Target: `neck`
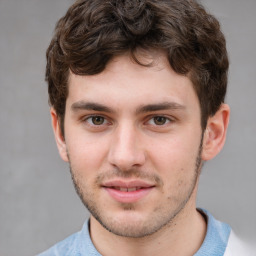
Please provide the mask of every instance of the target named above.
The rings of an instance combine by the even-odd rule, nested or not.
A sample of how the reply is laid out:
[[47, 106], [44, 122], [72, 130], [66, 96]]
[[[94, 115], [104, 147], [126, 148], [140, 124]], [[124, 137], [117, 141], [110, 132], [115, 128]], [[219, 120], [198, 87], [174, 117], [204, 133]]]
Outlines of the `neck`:
[[159, 255], [164, 256], [183, 256], [195, 254], [200, 247], [204, 239], [206, 232], [206, 224], [202, 215], [197, 211], [195, 206], [191, 209], [192, 205], [188, 202], [186, 206], [170, 223], [153, 234], [142, 238], [130, 238], [118, 236], [108, 231], [95, 219], [91, 216], [91, 238], [97, 250], [104, 256], [115, 256], [117, 255], [128, 256], [134, 255], [147, 256]]

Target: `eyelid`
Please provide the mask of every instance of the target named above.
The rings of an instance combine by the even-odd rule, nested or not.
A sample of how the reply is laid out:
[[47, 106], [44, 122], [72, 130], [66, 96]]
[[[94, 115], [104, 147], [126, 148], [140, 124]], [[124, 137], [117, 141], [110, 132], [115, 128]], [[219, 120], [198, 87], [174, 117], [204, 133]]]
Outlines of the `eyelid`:
[[[97, 114], [89, 114], [82, 117], [80, 119], [82, 123], [86, 123], [87, 126], [98, 128], [105, 126], [107, 126], [113, 124], [113, 122], [110, 117], [107, 117], [103, 114], [99, 114], [95, 113]], [[144, 125], [148, 125], [157, 127], [162, 128], [160, 127], [165, 127], [176, 121], [176, 118], [172, 116], [163, 114], [151, 114], [145, 118]], [[148, 123], [155, 118], [157, 117], [162, 117], [166, 118], [167, 122], [164, 124], [162, 125], [152, 124]], [[95, 117], [100, 117], [104, 118], [104, 123], [99, 125], [96, 125], [91, 122], [88, 122], [89, 119]]]
[[145, 123], [147, 124], [148, 122], [148, 125], [150, 121], [157, 117], [161, 117], [165, 118], [167, 122], [164, 124], [163, 125], [151, 124], [150, 125], [154, 126], [159, 127], [159, 128], [167, 125], [175, 121], [175, 118], [173, 117], [168, 116], [163, 114], [164, 115], [158, 114], [153, 114], [155, 115], [150, 115], [147, 119]]
[[[103, 126], [107, 124], [110, 124], [111, 123], [109, 119], [110, 118], [108, 118], [105, 116], [101, 114], [88, 114], [90, 115], [83, 116], [81, 119], [82, 122], [86, 122], [88, 124], [93, 127], [97, 127], [98, 126], [98, 127]], [[104, 120], [103, 124], [99, 125], [94, 125], [94, 124], [87, 121], [92, 118], [94, 117], [100, 117], [104, 119]]]

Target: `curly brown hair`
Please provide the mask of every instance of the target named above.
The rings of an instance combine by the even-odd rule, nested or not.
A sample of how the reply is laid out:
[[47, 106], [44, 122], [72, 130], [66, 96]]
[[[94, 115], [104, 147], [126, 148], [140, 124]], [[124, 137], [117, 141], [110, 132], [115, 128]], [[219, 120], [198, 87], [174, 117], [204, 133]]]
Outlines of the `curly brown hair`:
[[129, 52], [133, 58], [138, 64], [143, 65], [136, 57], [135, 51], [139, 49], [150, 50], [155, 49], [164, 50], [172, 69], [179, 74], [188, 75], [192, 82], [199, 99], [201, 110], [201, 123], [203, 130], [206, 126], [208, 117], [214, 115], [224, 101], [227, 84], [227, 76], [229, 63], [226, 48], [225, 39], [221, 31], [219, 22], [194, 0], [109, 0], [105, 1], [99, 0], [77, 0], [68, 10], [66, 14], [57, 23], [54, 36], [47, 51], [46, 81], [48, 82], [49, 101], [55, 110], [61, 122], [62, 132], [64, 132], [63, 126], [65, 111], [66, 99], [68, 95], [68, 80], [70, 72], [80, 75], [91, 75], [101, 73], [107, 64], [114, 57]]

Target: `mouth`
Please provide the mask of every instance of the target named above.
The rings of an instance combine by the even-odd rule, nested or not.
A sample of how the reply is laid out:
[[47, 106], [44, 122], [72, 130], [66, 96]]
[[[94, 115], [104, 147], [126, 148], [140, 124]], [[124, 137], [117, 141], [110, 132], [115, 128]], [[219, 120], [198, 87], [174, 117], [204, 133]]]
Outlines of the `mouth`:
[[126, 187], [110, 187], [113, 189], [118, 190], [124, 192], [130, 192], [137, 191], [141, 189], [143, 189], [143, 187], [128, 187], [130, 188]]
[[124, 181], [117, 180], [113, 181], [105, 182], [102, 186], [102, 187], [108, 194], [113, 200], [122, 203], [133, 203], [143, 199], [144, 198], [155, 188], [155, 185], [142, 181], [134, 180], [136, 181], [128, 181], [130, 182]]

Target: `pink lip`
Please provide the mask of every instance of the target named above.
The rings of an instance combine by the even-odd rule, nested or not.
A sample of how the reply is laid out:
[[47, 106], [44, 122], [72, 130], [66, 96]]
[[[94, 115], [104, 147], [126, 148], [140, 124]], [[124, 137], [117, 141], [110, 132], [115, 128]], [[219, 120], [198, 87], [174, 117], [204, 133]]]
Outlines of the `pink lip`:
[[[113, 181], [109, 181], [102, 184], [102, 186], [108, 193], [112, 198], [119, 202], [124, 203], [131, 203], [136, 202], [143, 198], [152, 191], [152, 189], [156, 186], [154, 185], [143, 181], [137, 180], [125, 181], [119, 180], [115, 180]], [[118, 188], [125, 188], [128, 190], [133, 190], [131, 191], [122, 191]], [[133, 189], [136, 188], [136, 190]]]

